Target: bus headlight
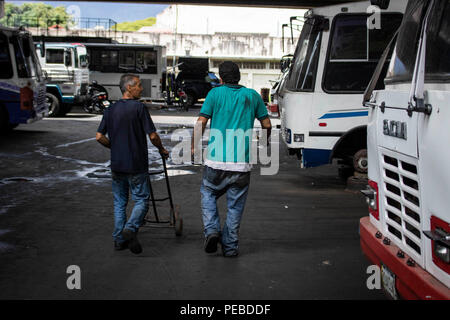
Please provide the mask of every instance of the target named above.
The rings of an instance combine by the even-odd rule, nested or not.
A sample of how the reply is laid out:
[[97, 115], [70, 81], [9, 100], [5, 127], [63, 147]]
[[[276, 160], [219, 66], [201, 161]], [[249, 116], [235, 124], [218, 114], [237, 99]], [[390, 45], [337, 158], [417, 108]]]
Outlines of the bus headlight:
[[450, 274], [450, 224], [440, 219], [435, 216], [431, 216], [430, 223], [431, 231], [423, 231], [424, 235], [431, 240], [432, 246], [432, 250], [433, 262], [440, 268]]
[[285, 133], [286, 135], [285, 137], [286, 143], [290, 144], [291, 142], [291, 129], [286, 129]]
[[366, 202], [368, 205], [370, 214], [378, 220], [379, 220], [378, 196], [378, 186], [376, 182], [371, 180], [368, 181], [369, 184], [365, 190], [361, 190], [361, 191], [364, 195], [366, 198]]
[[304, 142], [304, 134], [294, 134], [294, 142]]
[[434, 252], [437, 258], [441, 259], [444, 262], [448, 264], [450, 263], [450, 249], [437, 241], [434, 244]]

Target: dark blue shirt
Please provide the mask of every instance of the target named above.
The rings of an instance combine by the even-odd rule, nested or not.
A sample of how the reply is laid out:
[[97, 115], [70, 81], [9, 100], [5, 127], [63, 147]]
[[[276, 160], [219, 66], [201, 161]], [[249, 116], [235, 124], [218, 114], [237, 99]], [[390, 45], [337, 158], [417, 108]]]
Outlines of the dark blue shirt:
[[105, 110], [102, 120], [97, 131], [105, 135], [107, 132], [111, 147], [111, 170], [115, 172], [128, 173], [143, 173], [148, 172], [148, 158], [147, 135], [156, 131], [154, 124], [144, 104], [137, 100], [125, 99], [121, 99]]

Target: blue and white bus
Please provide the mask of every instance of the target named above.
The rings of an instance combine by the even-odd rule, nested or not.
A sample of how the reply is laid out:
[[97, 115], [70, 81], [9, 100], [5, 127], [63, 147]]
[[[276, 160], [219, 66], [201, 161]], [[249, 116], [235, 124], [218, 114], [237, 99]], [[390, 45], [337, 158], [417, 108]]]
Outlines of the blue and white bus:
[[16, 127], [20, 124], [26, 124], [39, 120], [48, 115], [48, 108], [45, 101], [46, 86], [37, 55], [34, 46], [31, 34], [27, 31], [21, 29], [4, 27], [0, 26], [0, 131], [4, 132], [12, 129]]
[[[319, 166], [330, 163], [337, 158], [346, 168], [367, 173], [367, 148], [366, 139], [367, 133], [368, 111], [361, 104], [363, 92], [367, 86], [381, 54], [400, 25], [406, 5], [406, 0], [390, 1], [389, 7], [375, 6], [369, 1], [353, 2], [332, 6], [315, 8], [305, 13], [304, 22], [288, 75], [278, 93], [278, 103], [281, 115], [281, 133], [291, 155], [297, 155], [303, 168]], [[376, 23], [372, 28], [370, 24], [374, 18]], [[384, 84], [380, 80], [379, 89]]]

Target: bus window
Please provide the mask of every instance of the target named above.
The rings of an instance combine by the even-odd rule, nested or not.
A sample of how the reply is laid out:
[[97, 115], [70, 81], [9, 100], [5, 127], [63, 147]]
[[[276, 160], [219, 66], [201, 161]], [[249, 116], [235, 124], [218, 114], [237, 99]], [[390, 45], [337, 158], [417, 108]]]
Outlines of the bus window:
[[103, 72], [117, 72], [118, 66], [118, 51], [101, 51], [101, 55], [100, 53], [101, 58], [100, 63], [102, 73]]
[[426, 59], [426, 64], [425, 68], [426, 76], [425, 80], [428, 80], [444, 82], [449, 82], [450, 80], [450, 19], [447, 18], [450, 16], [450, 0], [445, 1], [435, 1], [433, 5], [436, 8], [432, 8], [433, 15], [431, 15], [429, 19], [430, 23], [427, 30]]
[[357, 15], [353, 16], [337, 16], [334, 27], [334, 33], [332, 33], [332, 42], [330, 52], [330, 60], [367, 60], [367, 39], [366, 16]]
[[85, 47], [77, 47], [75, 56], [78, 57], [79, 65], [80, 68], [85, 68], [88, 66], [87, 55], [87, 51]]
[[13, 69], [9, 51], [9, 44], [8, 39], [5, 35], [0, 33], [0, 78], [3, 79], [8, 79], [12, 77], [13, 75]]
[[413, 74], [417, 50], [417, 45], [421, 27], [421, 19], [425, 9], [424, 5], [426, 1], [424, 0], [417, 1], [411, 1], [409, 2], [405, 12], [405, 20], [400, 29], [392, 60], [386, 78], [385, 83], [402, 82], [410, 82]]
[[[340, 15], [336, 16], [331, 34], [332, 38], [328, 55], [328, 63], [326, 64], [323, 81], [323, 90], [329, 93], [362, 93], [365, 89], [370, 80], [379, 58], [401, 22], [403, 14], [387, 13], [381, 15], [381, 29], [367, 30], [367, 19], [368, 15], [364, 14], [358, 15]], [[380, 89], [384, 83], [380, 80], [375, 89]], [[384, 68], [387, 70], [387, 63]], [[345, 73], [345, 77], [341, 76]]]
[[64, 49], [47, 49], [46, 52], [46, 63], [49, 64], [64, 64]]
[[294, 56], [295, 57], [290, 70], [286, 84], [286, 89], [294, 91], [314, 91], [314, 86], [317, 69], [321, 38], [321, 32], [314, 18], [306, 20], [302, 30]]
[[136, 51], [136, 72], [143, 73], [156, 74], [157, 72], [157, 55], [156, 51]]
[[121, 50], [119, 53], [119, 72], [134, 72], [135, 70], [135, 61], [136, 63], [135, 56], [135, 52], [132, 50]]
[[11, 38], [13, 45], [15, 54], [17, 70], [19, 78], [29, 78], [32, 76], [30, 67], [27, 63], [27, 60], [23, 52], [22, 41], [18, 36], [14, 36]]

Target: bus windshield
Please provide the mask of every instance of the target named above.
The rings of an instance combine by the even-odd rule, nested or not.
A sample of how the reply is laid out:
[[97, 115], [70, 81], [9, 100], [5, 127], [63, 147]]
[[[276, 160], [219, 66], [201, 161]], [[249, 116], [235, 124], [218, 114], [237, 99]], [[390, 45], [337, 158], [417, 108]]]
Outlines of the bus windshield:
[[[398, 38], [392, 60], [385, 81], [387, 84], [394, 83], [409, 82], [412, 80], [418, 47], [418, 42], [426, 6], [426, 0], [416, 0], [409, 2], [406, 10], [404, 23], [400, 29]], [[450, 76], [450, 63], [448, 58], [450, 50], [450, 42], [449, 40], [450, 28], [449, 20], [444, 18], [450, 13], [450, 1], [434, 1], [428, 29], [427, 36], [426, 50], [425, 77], [425, 82], [449, 82]]]
[[41, 72], [39, 63], [37, 57], [33, 49], [34, 47], [29, 36], [23, 35], [17, 35], [10, 38], [13, 44], [17, 70], [19, 78], [29, 78], [36, 77], [40, 79]]
[[294, 91], [313, 91], [315, 81], [318, 62], [320, 48], [321, 34], [322, 34], [318, 25], [318, 17], [314, 17], [306, 20], [303, 27], [294, 56], [294, 60], [286, 82], [286, 89]]
[[0, 33], [0, 79], [8, 79], [12, 77], [13, 75], [13, 69], [10, 55], [9, 50], [9, 45], [7, 36], [2, 33]]
[[87, 68], [88, 64], [87, 55], [87, 51], [85, 47], [77, 47], [76, 50], [78, 56], [79, 66], [81, 68]]

